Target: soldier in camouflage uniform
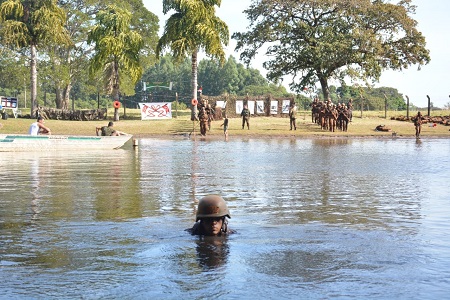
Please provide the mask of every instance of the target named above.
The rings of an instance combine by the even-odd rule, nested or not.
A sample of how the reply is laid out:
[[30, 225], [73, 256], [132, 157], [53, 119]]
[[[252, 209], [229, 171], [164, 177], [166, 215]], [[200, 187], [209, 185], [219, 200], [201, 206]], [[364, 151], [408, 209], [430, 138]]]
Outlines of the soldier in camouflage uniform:
[[294, 102], [289, 109], [290, 125], [290, 129], [291, 131], [294, 127], [294, 130], [296, 130], [296, 120], [297, 108], [295, 104]]
[[204, 106], [202, 106], [199, 110], [198, 116], [200, 123], [200, 131], [201, 135], [205, 136], [206, 135], [208, 119], [208, 115], [207, 114]]
[[242, 119], [242, 129], [244, 129], [246, 123], [249, 130], [249, 126], [250, 112], [247, 106], [248, 105], [244, 105], [244, 107], [241, 113]]

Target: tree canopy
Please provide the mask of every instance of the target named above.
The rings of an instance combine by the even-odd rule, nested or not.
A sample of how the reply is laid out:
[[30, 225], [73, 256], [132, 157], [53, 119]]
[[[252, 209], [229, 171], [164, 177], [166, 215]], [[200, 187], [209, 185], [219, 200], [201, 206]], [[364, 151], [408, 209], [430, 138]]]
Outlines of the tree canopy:
[[[79, 0], [75, 1], [63, 0], [0, 0], [0, 53], [6, 55], [0, 55], [0, 88], [11, 89], [16, 93], [22, 91], [24, 86], [31, 82], [32, 100], [31, 108], [43, 104], [62, 109], [69, 109], [68, 104], [71, 97], [73, 107], [77, 106], [76, 100], [86, 100], [86, 94], [95, 99], [94, 104], [107, 103], [103, 96], [107, 91], [101, 80], [90, 80], [88, 73], [90, 60], [93, 56], [94, 46], [87, 43], [89, 30], [99, 22], [95, 18], [99, 12], [106, 9], [108, 5], [113, 4], [127, 11], [132, 15], [129, 26], [130, 30], [134, 30], [142, 37], [143, 45], [138, 55], [140, 64], [145, 69], [153, 65], [156, 61], [156, 45], [159, 38], [158, 33], [159, 28], [157, 16], [146, 9], [141, 0]], [[130, 95], [134, 93], [135, 82], [128, 81], [128, 75], [121, 84], [121, 91], [125, 94]], [[22, 69], [31, 69], [31, 76], [24, 77]], [[80, 103], [78, 107], [90, 107], [86, 102]], [[9, 67], [17, 64], [13, 74]], [[19, 73], [22, 84], [18, 85]], [[44, 103], [39, 103], [40, 99], [44, 99]]]
[[234, 33], [232, 37], [237, 40], [236, 50], [242, 50], [241, 59], [248, 65], [262, 47], [267, 47], [266, 54], [270, 59], [264, 62], [263, 66], [268, 70], [267, 77], [273, 80], [282, 78], [287, 75], [292, 76], [291, 89], [300, 92], [306, 87], [313, 87], [319, 81], [325, 99], [329, 96], [328, 80], [335, 79], [343, 82], [347, 79], [366, 82], [370, 79], [377, 81], [384, 69], [402, 70], [412, 65], [426, 65], [430, 60], [424, 37], [416, 28], [417, 23], [411, 16], [415, 11], [415, 6], [411, 4], [411, 0], [403, 0], [396, 4], [383, 0], [260, 0], [254, 2], [245, 12], [250, 22], [250, 31]]
[[[164, 48], [169, 47], [175, 58], [182, 60], [188, 55], [191, 55], [192, 71], [191, 81], [192, 95], [192, 99], [197, 99], [197, 74], [198, 70], [197, 59], [198, 51], [203, 50], [210, 57], [218, 58], [221, 63], [225, 60], [225, 53], [222, 46], [229, 44], [229, 36], [228, 25], [215, 15], [215, 7], [221, 5], [221, 0], [163, 0], [163, 11], [165, 14], [172, 10], [175, 11], [166, 22], [163, 34], [158, 42], [157, 51], [157, 55], [160, 56]], [[192, 106], [191, 120], [197, 119], [196, 112], [196, 106]]]
[[[242, 63], [238, 63], [235, 57], [231, 56], [222, 65], [214, 59], [203, 59], [199, 62], [198, 73], [198, 83], [202, 86], [204, 95], [213, 96], [218, 96], [226, 94], [232, 95], [243, 96], [249, 95], [254, 96], [266, 95], [270, 94], [275, 97], [290, 96], [285, 87], [271, 83], [261, 75], [259, 70], [251, 68], [246, 68]], [[167, 101], [167, 99], [175, 99], [175, 93], [178, 93], [178, 100], [186, 104], [190, 104], [192, 100], [190, 82], [191, 64], [188, 58], [180, 63], [168, 54], [160, 58], [160, 62], [145, 72], [143, 76], [143, 81], [150, 85], [157, 82], [172, 83], [172, 90], [157, 87], [149, 89], [148, 92], [140, 97], [145, 98], [151, 101]], [[142, 99], [136, 99], [132, 101], [138, 102]]]
[[[226, 45], [225, 41], [216, 44], [218, 52], [198, 62], [194, 81], [191, 49], [178, 57], [168, 54], [162, 55], [162, 47], [157, 49], [158, 38], [158, 17], [143, 6], [142, 0], [0, 0], [1, 9], [0, 36], [0, 95], [18, 96], [25, 107], [47, 106], [66, 109], [71, 99], [73, 108], [111, 107], [112, 101], [105, 96], [112, 93], [100, 78], [105, 70], [112, 71], [111, 64], [99, 64], [93, 80], [88, 73], [90, 65], [99, 53], [96, 42], [88, 43], [88, 35], [93, 26], [104, 26], [98, 16], [108, 11], [108, 5], [113, 4], [129, 16], [127, 29], [141, 36], [142, 42], [139, 52], [133, 52], [133, 57], [138, 57], [143, 76], [132, 77], [124, 67], [120, 71], [120, 101], [126, 97], [127, 107], [136, 107], [140, 101], [174, 101], [176, 92], [180, 101], [189, 105], [198, 86], [202, 86], [204, 95], [215, 96], [226, 94], [241, 96], [257, 96], [270, 94], [275, 97], [284, 97], [290, 95], [277, 79], [287, 74], [297, 74], [295, 85], [300, 92], [296, 102], [308, 110], [312, 94], [304, 92], [303, 87], [310, 87], [319, 80], [314, 67], [321, 66], [324, 75], [326, 70], [332, 70], [332, 59], [344, 57], [353, 63], [335, 69], [330, 78], [337, 78], [341, 80], [340, 87], [326, 85], [325, 91], [336, 103], [353, 97], [355, 106], [362, 104], [364, 109], [384, 109], [386, 96], [388, 109], [402, 109], [406, 105], [402, 95], [394, 89], [356, 86], [341, 79], [347, 77], [365, 78], [366, 74], [354, 59], [365, 38], [368, 53], [360, 53], [361, 65], [381, 71], [391, 64], [399, 68], [408, 67], [408, 62], [425, 63], [429, 60], [423, 37], [415, 29], [416, 23], [408, 17], [414, 10], [409, 1], [403, 1], [401, 7], [388, 5], [382, 1], [271, 1], [265, 0], [260, 2], [272, 6], [261, 6], [254, 4], [248, 8], [255, 14], [254, 29], [259, 28], [262, 32], [253, 36], [249, 32], [240, 36], [249, 39], [250, 44], [239, 44], [246, 52], [243, 62], [250, 62], [252, 53], [267, 44], [273, 59], [266, 63], [273, 81], [266, 80], [259, 71], [238, 62], [233, 56], [225, 57], [220, 45]], [[173, 12], [173, 28], [181, 39], [172, 39], [165, 47], [172, 49], [174, 43], [183, 42], [183, 38], [200, 37], [200, 29], [215, 34], [215, 38], [228, 38], [226, 24], [216, 19], [214, 7], [220, 5], [221, 1], [191, 0], [166, 0], [165, 13]], [[362, 34], [361, 21], [354, 26], [341, 21], [345, 12], [351, 18], [365, 20], [369, 25], [366, 31], [375, 26], [370, 20], [394, 20], [390, 15], [395, 14], [405, 25], [380, 23], [386, 28], [398, 28], [391, 41], [393, 53], [400, 56], [398, 60], [382, 57], [384, 47], [388, 49], [389, 35], [383, 33], [388, 29], [377, 30], [386, 41], [383, 47], [372, 49], [377, 43]], [[317, 14], [316, 25], [305, 19], [301, 26], [293, 21], [301, 13], [309, 12], [314, 8], [315, 13], [328, 11], [329, 19]], [[136, 82], [136, 78], [145, 82], [173, 82], [173, 90], [158, 88], [142, 92], [142, 82]], [[349, 50], [351, 39], [358, 31], [361, 38], [354, 42], [354, 53]], [[206, 23], [205, 14], [223, 27], [216, 31], [213, 23]], [[32, 87], [39, 87], [30, 101], [28, 90], [33, 79]], [[368, 4], [375, 5], [383, 12], [383, 16], [375, 15], [376, 9], [368, 9]], [[111, 50], [116, 50], [121, 45], [111, 37], [108, 43], [113, 44]], [[413, 53], [401, 52], [400, 47], [418, 52]], [[323, 89], [310, 89], [314, 93], [324, 94]], [[182, 33], [177, 31], [176, 22], [186, 31]], [[412, 30], [408, 37], [405, 33], [408, 23]], [[343, 10], [343, 3], [347, 3], [348, 13]], [[206, 50], [204, 44], [199, 44], [198, 49]], [[316, 41], [316, 46], [306, 43], [306, 41]], [[322, 3], [330, 4], [328, 8], [318, 5]], [[265, 19], [261, 17], [260, 12], [268, 15]], [[364, 57], [373, 59], [362, 63]], [[116, 51], [121, 55], [128, 54], [124, 51]], [[391, 14], [382, 10], [391, 8]], [[31, 46], [32, 38], [38, 43]], [[190, 32], [186, 24], [192, 25]], [[374, 59], [377, 52], [380, 59]], [[366, 5], [365, 15], [361, 14]], [[112, 58], [104, 51], [105, 57]], [[191, 15], [195, 19], [185, 19]], [[271, 48], [279, 44], [283, 47]], [[303, 8], [296, 3], [305, 4]]]
[[60, 44], [70, 45], [72, 42], [65, 27], [66, 18], [64, 10], [58, 6], [56, 0], [21, 0], [7, 0], [0, 4], [0, 18], [1, 30], [0, 34], [2, 42], [18, 50], [23, 50], [28, 47], [30, 52], [31, 96], [31, 115], [37, 107], [37, 46], [53, 46]]
[[[97, 22], [88, 34], [88, 43], [95, 43], [95, 52], [90, 65], [90, 74], [93, 75], [101, 70], [105, 81], [105, 85], [113, 96], [114, 100], [119, 101], [120, 83], [128, 80], [134, 84], [141, 78], [143, 70], [139, 58], [139, 54], [143, 46], [143, 40], [138, 32], [131, 30], [130, 26], [132, 16], [129, 11], [118, 7], [114, 5], [110, 5], [107, 9], [99, 11], [96, 18]], [[116, 107], [114, 116], [114, 120], [118, 121], [118, 112]]]

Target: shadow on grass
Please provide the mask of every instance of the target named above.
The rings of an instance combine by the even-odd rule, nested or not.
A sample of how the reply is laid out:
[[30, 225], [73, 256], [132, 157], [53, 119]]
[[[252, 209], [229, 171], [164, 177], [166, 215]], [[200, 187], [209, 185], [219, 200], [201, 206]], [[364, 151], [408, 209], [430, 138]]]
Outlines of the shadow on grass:
[[180, 120], [180, 121], [175, 123], [175, 124], [169, 131], [169, 133], [176, 135], [188, 134], [192, 132], [193, 130], [194, 129], [199, 132], [199, 123], [197, 122], [193, 122], [189, 120]]
[[311, 124], [306, 124], [307, 131], [310, 132], [324, 132], [329, 131], [325, 129], [321, 129], [320, 125], [315, 123], [309, 123]]

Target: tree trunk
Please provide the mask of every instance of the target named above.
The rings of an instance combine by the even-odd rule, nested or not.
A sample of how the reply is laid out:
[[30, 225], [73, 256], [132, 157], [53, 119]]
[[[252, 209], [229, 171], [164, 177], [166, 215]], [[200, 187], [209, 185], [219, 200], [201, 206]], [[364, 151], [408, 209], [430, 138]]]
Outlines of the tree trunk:
[[[192, 54], [192, 63], [191, 61], [192, 67], [192, 71], [191, 76], [192, 74], [191, 81], [191, 86], [193, 94], [192, 95], [192, 99], [198, 100], [197, 99], [197, 70], [198, 72], [197, 63], [197, 56], [198, 52], [194, 51]], [[192, 105], [191, 103], [191, 120], [194, 121], [198, 120], [197, 111], [197, 105]]]
[[328, 85], [327, 78], [320, 76], [319, 79], [321, 86], [322, 92], [324, 97], [324, 101], [327, 101], [330, 96], [329, 91]]
[[[118, 64], [116, 63], [114, 63], [114, 69], [113, 88], [113, 92], [112, 90], [113, 96], [113, 101], [119, 101], [119, 94], [120, 92], [119, 87], [120, 89], [119, 82], [119, 75]], [[116, 108], [114, 110], [114, 121], [119, 121], [119, 110], [120, 109]]]
[[64, 91], [63, 100], [61, 104], [62, 108], [61, 106], [62, 109], [66, 109], [68, 108], [68, 104], [70, 100], [70, 96], [71, 88], [72, 87], [70, 83], [65, 87]]
[[[57, 109], [64, 109], [63, 104], [63, 93], [64, 93], [63, 89], [63, 85], [64, 85], [63, 81], [58, 78], [54, 78], [55, 92], [55, 104]], [[60, 61], [61, 60], [56, 57], [58, 56], [54, 56], [53, 58], [52, 56], [52, 70], [56, 75], [57, 69], [61, 64]]]
[[61, 84], [62, 83], [58, 82], [55, 87], [55, 96], [56, 108], [59, 109], [68, 109], [69, 105], [70, 97], [71, 85], [70, 83], [66, 86], [63, 88], [61, 88]]
[[125, 99], [126, 95], [124, 93], [122, 100], [123, 98], [123, 116], [125, 120], [126, 118], [126, 97]]
[[32, 44], [30, 48], [31, 55], [30, 56], [30, 61], [31, 83], [31, 111], [30, 113], [32, 118], [36, 117], [35, 114], [37, 110], [38, 105], [37, 100], [37, 52], [36, 45]]
[[63, 104], [63, 92], [60, 86], [60, 84], [58, 81], [55, 85], [55, 96], [56, 108], [59, 109], [64, 109]]

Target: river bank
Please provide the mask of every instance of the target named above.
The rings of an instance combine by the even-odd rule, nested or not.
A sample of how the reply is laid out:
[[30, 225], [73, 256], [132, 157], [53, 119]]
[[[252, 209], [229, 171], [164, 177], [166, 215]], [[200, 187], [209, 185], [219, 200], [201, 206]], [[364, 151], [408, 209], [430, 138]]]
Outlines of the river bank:
[[[323, 130], [316, 124], [312, 122], [310, 114], [304, 113], [297, 118], [297, 130], [289, 130], [289, 118], [263, 117], [254, 117], [250, 119], [250, 130], [242, 129], [241, 118], [230, 118], [228, 131], [230, 139], [234, 136], [241, 137], [264, 138], [285, 138], [308, 137], [321, 138], [332, 137], [336, 138], [357, 137], [379, 137], [415, 138], [415, 129], [412, 121], [399, 121], [378, 116], [354, 117], [348, 127], [348, 131], [344, 132], [338, 129], [334, 132]], [[198, 122], [192, 122], [187, 112], [171, 119], [145, 121], [135, 118], [121, 119], [114, 123], [116, 129], [133, 135], [138, 138], [153, 137], [161, 137], [170, 138], [200, 136]], [[46, 120], [45, 125], [51, 129], [53, 134], [60, 135], [96, 135], [95, 127], [107, 125], [109, 120], [93, 121]], [[26, 134], [30, 125], [35, 120], [24, 118], [1, 120], [0, 134]], [[422, 126], [421, 138], [433, 137], [450, 138], [450, 127], [439, 124], [429, 123]], [[211, 122], [211, 128], [207, 133], [206, 138], [223, 138], [222, 119]], [[389, 131], [377, 131], [376, 127], [382, 125]]]

